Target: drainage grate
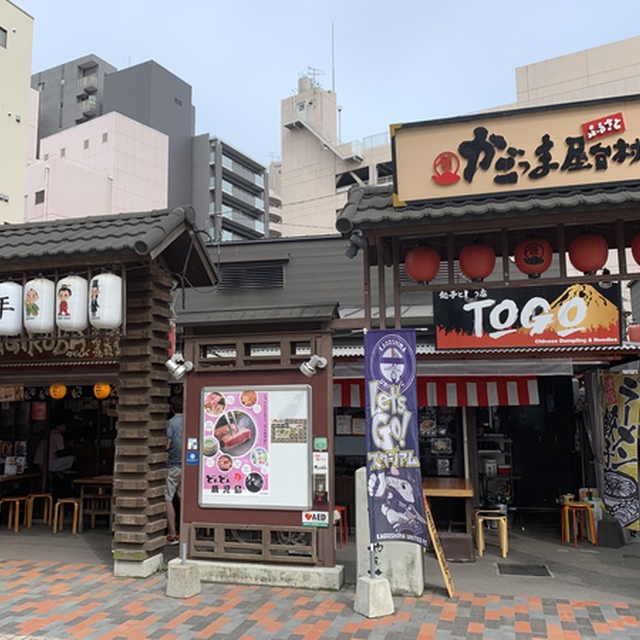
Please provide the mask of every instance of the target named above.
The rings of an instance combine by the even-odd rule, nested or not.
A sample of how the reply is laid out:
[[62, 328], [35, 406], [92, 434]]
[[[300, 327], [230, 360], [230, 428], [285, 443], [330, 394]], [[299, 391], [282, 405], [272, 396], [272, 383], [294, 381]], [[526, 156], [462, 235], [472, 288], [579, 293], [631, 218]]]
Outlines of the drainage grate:
[[498, 563], [499, 575], [535, 576], [551, 576], [551, 575], [546, 565], [518, 564], [508, 564]]

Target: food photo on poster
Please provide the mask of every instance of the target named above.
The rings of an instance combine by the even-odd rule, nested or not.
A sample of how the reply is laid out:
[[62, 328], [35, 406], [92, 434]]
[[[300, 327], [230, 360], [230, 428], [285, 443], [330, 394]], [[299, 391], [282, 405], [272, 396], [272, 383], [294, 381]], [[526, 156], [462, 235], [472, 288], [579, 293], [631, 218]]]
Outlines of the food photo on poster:
[[201, 452], [199, 482], [199, 504], [204, 507], [224, 506], [228, 507], [309, 508], [311, 503], [310, 472], [310, 388], [307, 384], [295, 386], [244, 388], [240, 387], [216, 388], [207, 387], [201, 390], [201, 423], [200, 432]]
[[247, 492], [253, 493], [268, 492], [268, 470], [269, 430], [264, 410], [268, 404], [268, 399], [265, 393], [260, 398], [255, 390], [246, 390], [239, 393], [225, 393], [215, 390], [204, 393], [203, 408], [204, 427], [202, 438], [205, 473], [203, 489], [214, 493], [242, 495]]

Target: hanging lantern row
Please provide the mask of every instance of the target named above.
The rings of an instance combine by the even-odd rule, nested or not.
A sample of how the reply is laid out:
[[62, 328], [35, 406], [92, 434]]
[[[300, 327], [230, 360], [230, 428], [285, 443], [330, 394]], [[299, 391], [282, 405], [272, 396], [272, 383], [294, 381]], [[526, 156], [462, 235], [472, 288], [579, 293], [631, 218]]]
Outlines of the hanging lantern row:
[[79, 276], [71, 275], [60, 279], [57, 284], [50, 280], [40, 277], [30, 280], [23, 286], [13, 282], [0, 282], [0, 336], [15, 336], [20, 334], [23, 326], [29, 334], [40, 334], [51, 333], [55, 327], [64, 331], [84, 331], [90, 325], [96, 329], [115, 329], [121, 327], [123, 320], [123, 308], [122, 279], [113, 273], [105, 272], [92, 277], [90, 282]]
[[[494, 250], [488, 245], [479, 242], [475, 242], [462, 249], [459, 256], [460, 269], [471, 281], [481, 281], [492, 273], [496, 259]], [[438, 275], [440, 264], [440, 255], [435, 249], [425, 246], [419, 246], [410, 250], [405, 259], [405, 269], [408, 276], [416, 282], [430, 282]]]
[[[592, 275], [603, 268], [608, 260], [609, 248], [607, 240], [602, 236], [588, 231], [575, 238], [568, 247], [569, 259], [573, 267], [587, 275]], [[547, 240], [535, 237], [529, 237], [518, 243], [514, 250], [514, 259], [518, 270], [532, 278], [536, 278], [549, 269], [553, 256], [552, 246]], [[459, 263], [462, 273], [472, 281], [481, 281], [492, 273], [495, 266], [496, 257], [493, 249], [486, 244], [476, 241], [460, 250]], [[427, 283], [433, 280], [438, 275], [440, 264], [440, 256], [435, 249], [425, 246], [418, 246], [409, 251], [405, 259], [405, 271], [413, 281]], [[640, 232], [632, 239], [631, 252], [636, 263], [640, 266]]]

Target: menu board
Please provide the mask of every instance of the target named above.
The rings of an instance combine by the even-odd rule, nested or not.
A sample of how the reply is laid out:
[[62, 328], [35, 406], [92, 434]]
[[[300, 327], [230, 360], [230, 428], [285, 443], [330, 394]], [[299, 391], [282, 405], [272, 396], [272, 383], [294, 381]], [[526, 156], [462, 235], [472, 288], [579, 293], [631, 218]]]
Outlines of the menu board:
[[201, 413], [199, 480], [199, 506], [204, 507], [237, 507], [307, 509], [311, 508], [311, 387], [307, 385], [265, 387], [204, 387], [201, 392]]

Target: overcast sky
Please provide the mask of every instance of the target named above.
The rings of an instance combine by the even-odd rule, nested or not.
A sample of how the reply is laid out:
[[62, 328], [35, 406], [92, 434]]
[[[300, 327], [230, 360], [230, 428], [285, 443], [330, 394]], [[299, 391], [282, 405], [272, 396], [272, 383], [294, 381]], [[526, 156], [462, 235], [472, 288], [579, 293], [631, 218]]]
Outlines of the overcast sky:
[[280, 155], [280, 101], [294, 93], [299, 75], [314, 68], [316, 80], [327, 90], [335, 87], [342, 110], [341, 141], [357, 140], [388, 130], [389, 124], [453, 116], [515, 102], [515, 67], [640, 35], [640, 0], [610, 2], [588, 0], [323, 0], [314, 3], [301, 0], [108, 0], [94, 4], [76, 0], [12, 0], [35, 19], [32, 70], [37, 72], [92, 53], [121, 69], [153, 59], [192, 86], [196, 115], [196, 133], [218, 135], [265, 165]]

